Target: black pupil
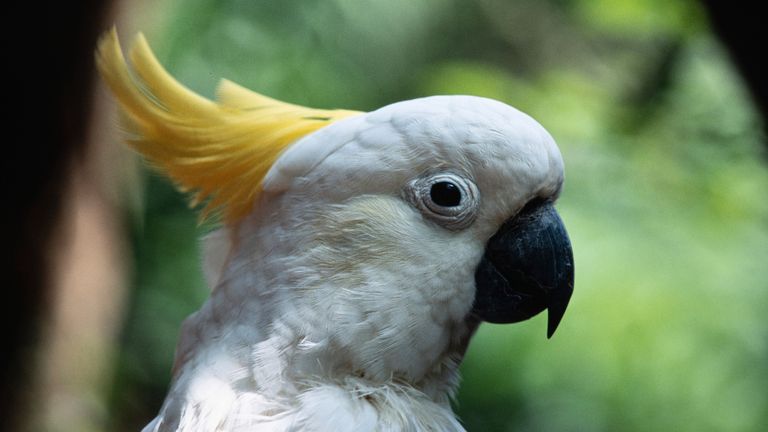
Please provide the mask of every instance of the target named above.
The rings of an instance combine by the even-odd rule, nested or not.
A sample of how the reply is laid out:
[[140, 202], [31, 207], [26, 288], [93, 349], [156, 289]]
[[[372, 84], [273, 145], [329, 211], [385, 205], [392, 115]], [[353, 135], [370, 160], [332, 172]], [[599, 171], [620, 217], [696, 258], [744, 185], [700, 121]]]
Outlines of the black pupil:
[[430, 192], [430, 199], [436, 204], [443, 207], [454, 207], [460, 205], [461, 201], [461, 192], [458, 186], [450, 182], [439, 182], [432, 185]]

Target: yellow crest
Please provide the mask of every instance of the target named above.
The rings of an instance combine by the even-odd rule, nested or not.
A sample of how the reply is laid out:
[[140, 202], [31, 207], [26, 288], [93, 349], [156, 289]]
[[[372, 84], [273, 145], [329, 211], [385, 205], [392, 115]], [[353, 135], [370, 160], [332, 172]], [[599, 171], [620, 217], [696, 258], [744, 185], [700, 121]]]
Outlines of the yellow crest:
[[289, 145], [304, 136], [340, 119], [359, 114], [357, 111], [313, 109], [278, 101], [246, 89], [227, 80], [222, 80], [217, 89], [217, 101], [209, 100], [188, 89], [174, 79], [158, 62], [142, 34], [138, 35], [129, 52], [130, 68], [123, 57], [116, 31], [114, 28], [100, 40], [97, 52], [97, 67], [115, 95], [126, 117], [130, 134], [125, 141], [175, 181], [181, 190], [193, 192], [193, 205], [209, 200], [202, 214], [203, 218], [220, 211], [227, 222], [233, 222], [248, 214], [262, 189], [262, 180], [272, 165]]

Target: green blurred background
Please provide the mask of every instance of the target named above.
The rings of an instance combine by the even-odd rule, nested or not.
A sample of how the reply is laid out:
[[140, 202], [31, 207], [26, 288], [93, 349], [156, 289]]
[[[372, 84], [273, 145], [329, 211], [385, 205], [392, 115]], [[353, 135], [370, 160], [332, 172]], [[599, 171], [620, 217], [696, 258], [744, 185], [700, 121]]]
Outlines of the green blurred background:
[[[545, 317], [510, 326], [483, 325], [471, 345], [463, 369], [464, 380], [455, 408], [469, 431], [764, 431], [768, 422], [768, 221], [766, 141], [760, 120], [745, 87], [696, 1], [630, 0], [281, 0], [174, 0], [134, 12], [163, 63], [181, 82], [209, 97], [221, 76], [276, 98], [317, 107], [371, 110], [395, 101], [436, 94], [474, 94], [502, 100], [530, 114], [549, 130], [562, 148], [568, 178], [558, 207], [572, 237], [577, 269], [576, 291], [569, 309], [554, 339], [545, 339]], [[122, 335], [110, 405], [110, 431], [137, 431], [156, 414], [168, 385], [173, 352], [182, 319], [200, 306], [207, 294], [199, 267], [197, 237], [210, 227], [199, 227], [183, 196], [158, 175], [145, 172], [143, 206], [134, 209], [130, 217], [134, 264], [128, 315]]]

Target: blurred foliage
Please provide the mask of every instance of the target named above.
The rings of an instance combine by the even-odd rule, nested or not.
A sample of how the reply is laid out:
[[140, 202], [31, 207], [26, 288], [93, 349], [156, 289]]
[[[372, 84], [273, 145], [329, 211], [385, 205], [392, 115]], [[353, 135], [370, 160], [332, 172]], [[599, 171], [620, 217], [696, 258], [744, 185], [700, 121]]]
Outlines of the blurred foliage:
[[[768, 331], [764, 315], [768, 301], [768, 204], [762, 198], [768, 184], [762, 126], [743, 84], [709, 29], [703, 12], [694, 1], [630, 0], [521, 0], [282, 0], [175, 0], [164, 5], [166, 25], [149, 35], [163, 62], [182, 82], [210, 97], [220, 76], [278, 98], [307, 105], [370, 110], [394, 101], [434, 94], [472, 94], [500, 99], [532, 115], [551, 131], [563, 151], [568, 177], [559, 206], [572, 238], [577, 266], [576, 293], [556, 337], [546, 341], [544, 316], [513, 326], [483, 325], [472, 343], [463, 367], [464, 381], [457, 402], [458, 413], [470, 431], [726, 431], [761, 431], [768, 422]], [[125, 330], [113, 402], [113, 430], [137, 430], [157, 412], [168, 383], [173, 350], [182, 318], [198, 308], [207, 295], [198, 265], [197, 238], [202, 232], [181, 196], [155, 174], [147, 176], [146, 207], [134, 225], [135, 289]]]

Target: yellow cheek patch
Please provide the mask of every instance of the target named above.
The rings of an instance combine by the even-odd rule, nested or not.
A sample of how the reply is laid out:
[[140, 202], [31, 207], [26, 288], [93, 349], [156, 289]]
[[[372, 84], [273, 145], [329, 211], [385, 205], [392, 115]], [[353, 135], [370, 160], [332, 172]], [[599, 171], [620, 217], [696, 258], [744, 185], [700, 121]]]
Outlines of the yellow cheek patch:
[[193, 193], [192, 206], [206, 202], [201, 219], [221, 214], [226, 222], [235, 222], [249, 213], [262, 189], [262, 180], [272, 165], [290, 144], [305, 136], [338, 120], [361, 113], [356, 111], [314, 109], [282, 102], [251, 91], [227, 80], [222, 80], [217, 89], [217, 101], [212, 101], [189, 90], [173, 78], [157, 60], [143, 35], [139, 34], [129, 51], [130, 67], [123, 56], [116, 30], [112, 29], [99, 42], [96, 57], [98, 69], [114, 94], [124, 114], [128, 131], [127, 143], [175, 181], [180, 190]]

